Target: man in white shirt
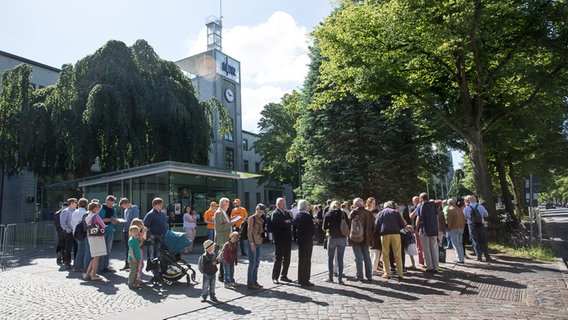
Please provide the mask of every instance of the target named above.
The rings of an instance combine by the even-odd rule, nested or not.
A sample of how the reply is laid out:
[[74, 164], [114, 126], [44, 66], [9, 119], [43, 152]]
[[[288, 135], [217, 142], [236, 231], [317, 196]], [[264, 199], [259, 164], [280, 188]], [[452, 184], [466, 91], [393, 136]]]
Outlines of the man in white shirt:
[[73, 237], [74, 225], [72, 225], [72, 221], [73, 213], [77, 207], [77, 198], [69, 198], [67, 202], [69, 203], [69, 207], [61, 212], [60, 219], [61, 226], [65, 233], [65, 241], [64, 250], [63, 261], [67, 269], [71, 269], [71, 250], [73, 249], [76, 255], [77, 249], [77, 244]]

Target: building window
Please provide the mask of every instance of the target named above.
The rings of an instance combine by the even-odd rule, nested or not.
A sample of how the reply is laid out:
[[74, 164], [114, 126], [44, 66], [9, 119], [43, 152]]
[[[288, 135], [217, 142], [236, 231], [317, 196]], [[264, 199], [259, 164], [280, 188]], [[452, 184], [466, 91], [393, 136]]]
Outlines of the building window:
[[234, 139], [233, 134], [235, 128], [234, 126], [234, 122], [235, 121], [231, 120], [232, 124], [233, 132], [224, 135], [224, 139], [227, 141], [231, 141], [231, 143]]
[[243, 149], [244, 151], [248, 151], [249, 150], [248, 145], [248, 139], [244, 138], [243, 138]]
[[243, 167], [243, 169], [245, 172], [249, 172], [249, 162], [248, 160], [244, 160]]
[[224, 166], [228, 169], [234, 169], [234, 150], [231, 148], [226, 148], [226, 166]]
[[244, 207], [247, 208], [248, 211], [251, 211], [250, 206], [250, 194], [249, 192], [245, 192], [244, 195]]
[[258, 192], [256, 194], [256, 202], [257, 204], [261, 203], [261, 194], [262, 193]]
[[259, 173], [260, 171], [260, 162], [255, 162], [255, 173]]

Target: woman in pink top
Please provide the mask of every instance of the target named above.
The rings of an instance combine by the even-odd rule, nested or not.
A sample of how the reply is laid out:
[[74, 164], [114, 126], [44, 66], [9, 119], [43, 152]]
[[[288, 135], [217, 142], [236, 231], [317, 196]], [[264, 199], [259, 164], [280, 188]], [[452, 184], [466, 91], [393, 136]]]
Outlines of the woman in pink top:
[[[98, 235], [98, 236], [88, 234], [88, 240], [90, 248], [91, 257], [92, 257], [91, 261], [83, 276], [84, 280], [102, 280], [96, 273], [99, 261], [100, 256], [103, 256], [107, 254], [106, 249], [106, 244], [103, 236]], [[104, 231], [105, 227], [104, 223], [98, 214], [101, 206], [98, 202], [91, 202], [88, 206], [88, 215], [85, 220], [87, 226], [94, 224], [98, 225], [100, 229]]]

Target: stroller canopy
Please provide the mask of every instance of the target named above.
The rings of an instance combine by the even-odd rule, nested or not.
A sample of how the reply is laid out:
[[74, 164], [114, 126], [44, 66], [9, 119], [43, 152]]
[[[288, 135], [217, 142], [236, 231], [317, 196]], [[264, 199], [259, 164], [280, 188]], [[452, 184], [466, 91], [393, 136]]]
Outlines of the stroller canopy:
[[168, 251], [172, 253], [178, 253], [191, 244], [191, 241], [186, 237], [184, 233], [171, 231], [172, 230], [168, 230], [166, 233], [165, 237], [165, 241], [164, 241]]

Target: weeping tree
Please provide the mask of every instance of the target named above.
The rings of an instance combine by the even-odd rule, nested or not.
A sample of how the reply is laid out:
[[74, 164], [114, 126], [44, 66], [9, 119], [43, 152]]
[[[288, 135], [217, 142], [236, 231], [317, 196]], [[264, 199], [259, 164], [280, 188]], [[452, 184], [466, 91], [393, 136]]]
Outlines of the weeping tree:
[[228, 113], [218, 101], [211, 100], [200, 104], [191, 82], [173, 62], [162, 60], [144, 40], [139, 40], [131, 48], [118, 41], [110, 41], [94, 53], [80, 60], [75, 65], [64, 65], [55, 85], [33, 92], [29, 84], [30, 68], [24, 66], [18, 67], [3, 75], [3, 89], [0, 101], [2, 128], [0, 132], [0, 142], [2, 149], [0, 163], [13, 171], [31, 170], [38, 173], [63, 174], [64, 178], [81, 177], [89, 174], [92, 163], [98, 163], [104, 172], [168, 160], [206, 164], [212, 133], [213, 114], [218, 113], [222, 133], [231, 130], [231, 123]]

